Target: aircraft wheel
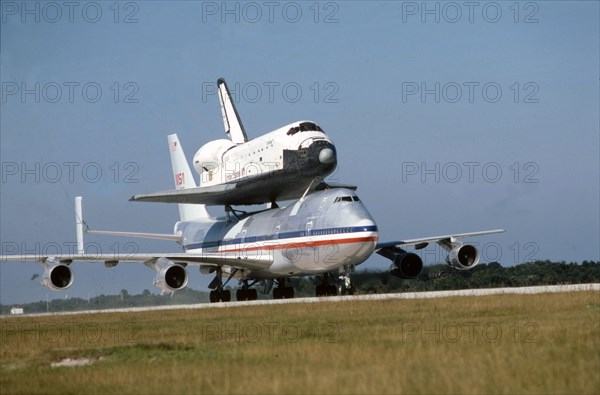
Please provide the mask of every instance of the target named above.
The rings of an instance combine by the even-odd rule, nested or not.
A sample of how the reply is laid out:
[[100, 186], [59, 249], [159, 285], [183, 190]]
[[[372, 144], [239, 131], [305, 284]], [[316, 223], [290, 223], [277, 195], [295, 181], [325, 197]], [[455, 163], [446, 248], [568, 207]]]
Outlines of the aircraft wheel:
[[246, 290], [242, 289], [238, 289], [236, 292], [236, 300], [239, 301], [243, 301], [248, 300], [248, 294]]
[[281, 289], [278, 287], [277, 287], [273, 289], [273, 298], [276, 299], [282, 299], [283, 295]]
[[325, 296], [324, 295], [324, 290], [322, 285], [317, 285], [316, 288], [315, 293], [317, 297]]
[[224, 302], [227, 302], [231, 301], [231, 294], [229, 290], [224, 290], [220, 292], [220, 300]]
[[294, 298], [294, 288], [292, 287], [285, 287], [283, 290], [283, 295], [286, 299], [290, 299]]
[[329, 285], [326, 289], [326, 295], [329, 296], [337, 296], [338, 292], [337, 291], [337, 287], [334, 285]]
[[219, 301], [218, 292], [214, 290], [212, 290], [211, 292], [210, 290], [209, 297], [210, 303], [215, 303]]
[[247, 299], [245, 300], [257, 300], [257, 291], [255, 288], [251, 288], [246, 291], [246, 295]]

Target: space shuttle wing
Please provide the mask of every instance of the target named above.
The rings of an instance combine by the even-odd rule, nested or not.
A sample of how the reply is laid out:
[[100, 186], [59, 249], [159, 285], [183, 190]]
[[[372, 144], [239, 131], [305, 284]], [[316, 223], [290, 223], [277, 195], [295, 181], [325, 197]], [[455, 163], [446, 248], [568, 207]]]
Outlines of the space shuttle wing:
[[236, 184], [222, 184], [220, 185], [182, 189], [176, 189], [145, 194], [138, 194], [131, 197], [130, 201], [160, 202], [167, 203], [183, 203], [194, 204], [217, 205], [222, 205], [228, 196], [232, 195], [236, 188]]
[[[309, 186], [301, 180], [297, 181], [290, 179], [285, 183], [274, 183], [272, 174], [267, 174], [229, 183], [212, 186], [190, 188], [135, 195], [131, 197], [129, 201], [161, 202], [166, 203], [183, 203], [213, 205], [245, 205], [260, 204], [300, 198], [306, 191]], [[321, 182], [310, 187], [311, 191], [329, 188], [343, 188], [356, 189], [356, 186]]]
[[66, 254], [47, 256], [36, 254], [14, 255], [4, 255], [0, 256], [0, 262], [11, 261], [30, 261], [43, 263], [49, 260], [59, 263], [66, 264], [70, 264], [75, 261], [94, 262], [104, 261], [108, 265], [114, 266], [119, 262], [138, 262], [143, 263], [156, 261], [161, 258], [167, 259], [179, 264], [190, 265], [229, 266], [244, 269], [263, 269], [271, 265], [273, 261], [273, 257], [267, 253], [241, 251], [238, 253], [164, 253], [158, 253], [90, 254]]

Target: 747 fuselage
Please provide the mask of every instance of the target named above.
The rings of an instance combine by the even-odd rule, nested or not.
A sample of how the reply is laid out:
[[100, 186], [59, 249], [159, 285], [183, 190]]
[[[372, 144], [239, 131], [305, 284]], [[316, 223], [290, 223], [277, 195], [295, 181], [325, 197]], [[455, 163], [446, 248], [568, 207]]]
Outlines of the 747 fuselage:
[[186, 252], [205, 255], [239, 254], [240, 258], [264, 263], [253, 269], [239, 270], [234, 277], [243, 280], [249, 278], [259, 279], [285, 277], [295, 275], [318, 274], [330, 272], [344, 266], [357, 265], [365, 261], [374, 252], [378, 238], [377, 226], [366, 208], [353, 190], [340, 188], [321, 191], [313, 193], [285, 208], [275, 208], [248, 215], [231, 213], [228, 217], [213, 220], [191, 221], [180, 221], [175, 226], [175, 232], [183, 235], [180, 243]]

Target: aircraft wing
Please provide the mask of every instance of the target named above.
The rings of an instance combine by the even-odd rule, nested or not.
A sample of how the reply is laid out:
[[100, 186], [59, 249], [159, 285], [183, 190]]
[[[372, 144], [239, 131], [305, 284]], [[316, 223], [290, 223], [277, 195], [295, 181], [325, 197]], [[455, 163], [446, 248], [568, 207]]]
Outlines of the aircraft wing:
[[152, 262], [164, 258], [180, 264], [187, 265], [228, 266], [244, 269], [262, 269], [271, 265], [273, 261], [273, 257], [266, 254], [255, 256], [250, 253], [247, 255], [242, 254], [206, 253], [201, 254], [185, 253], [126, 253], [122, 254], [65, 254], [52, 256], [48, 255], [47, 256], [36, 254], [14, 255], [4, 255], [0, 256], [0, 262], [11, 261], [34, 261], [43, 263], [50, 259], [58, 261], [64, 264], [69, 264], [75, 261], [103, 261], [108, 265], [114, 266], [119, 262]]
[[407, 246], [416, 246], [417, 249], [422, 248], [433, 242], [444, 245], [447, 245], [456, 241], [454, 240], [461, 238], [501, 233], [505, 231], [501, 229], [494, 230], [491, 230], [456, 234], [422, 238], [403, 240], [405, 241], [397, 241], [378, 243], [375, 250], [378, 254], [380, 250], [392, 248], [401, 248]]
[[[185, 203], [211, 205], [244, 205], [268, 203], [275, 201], [282, 201], [300, 198], [305, 193], [308, 186], [305, 182], [299, 182], [291, 179], [286, 183], [273, 184], [273, 175], [265, 175], [220, 185], [170, 190], [146, 194], [139, 194], [131, 197], [129, 201], [138, 201], [172, 203]], [[321, 190], [327, 188], [346, 188], [355, 190], [357, 186], [320, 182], [312, 190]]]
[[416, 250], [424, 248], [431, 242], [435, 242], [447, 251], [446, 263], [453, 268], [460, 270], [467, 270], [471, 269], [479, 263], [480, 257], [479, 252], [475, 246], [468, 244], [464, 244], [457, 239], [466, 237], [486, 235], [504, 232], [503, 229], [491, 230], [456, 234], [397, 241], [378, 243], [375, 248], [375, 252], [380, 255], [391, 260], [393, 263], [390, 269], [391, 273], [402, 278], [414, 278], [421, 272], [423, 265], [422, 259], [416, 253], [407, 253], [403, 248], [407, 246], [414, 246]]
[[188, 203], [195, 204], [220, 205], [236, 188], [236, 183], [231, 184], [226, 184], [202, 187], [197, 187], [182, 189], [176, 189], [145, 194], [138, 194], [131, 197], [130, 201], [162, 202], [167, 203]]
[[287, 190], [277, 190], [273, 188], [272, 177], [267, 177], [261, 179], [257, 178], [252, 180], [246, 180], [213, 186], [199, 187], [176, 190], [171, 190], [147, 194], [133, 195], [129, 201], [138, 201], [172, 203], [185, 203], [211, 205], [246, 205], [268, 203], [272, 201], [293, 199], [302, 196], [307, 186], [303, 184], [299, 185], [289, 184]]

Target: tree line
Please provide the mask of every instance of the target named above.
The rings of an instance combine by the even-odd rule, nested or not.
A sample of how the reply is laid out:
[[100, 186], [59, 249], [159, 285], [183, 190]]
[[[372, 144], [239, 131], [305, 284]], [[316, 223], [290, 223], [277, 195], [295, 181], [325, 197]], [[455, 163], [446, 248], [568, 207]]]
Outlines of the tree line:
[[[401, 279], [392, 275], [388, 272], [359, 271], [352, 274], [352, 279], [356, 294], [428, 291], [485, 288], [516, 287], [545, 285], [600, 283], [600, 261], [584, 261], [580, 264], [544, 260], [525, 263], [504, 268], [497, 262], [481, 264], [470, 270], [460, 271], [441, 264], [425, 266], [421, 274], [415, 279]], [[172, 294], [153, 294], [148, 289], [137, 295], [130, 295], [125, 289], [116, 295], [100, 295], [89, 299], [75, 298], [40, 301], [21, 305], [25, 313], [34, 313], [89, 310], [98, 310], [102, 309], [204, 303], [209, 303], [209, 292], [195, 290], [188, 287]], [[294, 286], [296, 297], [314, 296], [315, 288], [321, 281], [316, 277], [290, 278], [290, 285]], [[10, 314], [11, 305], [0, 305], [0, 315]], [[263, 295], [259, 294], [259, 299], [270, 299], [270, 295]]]

